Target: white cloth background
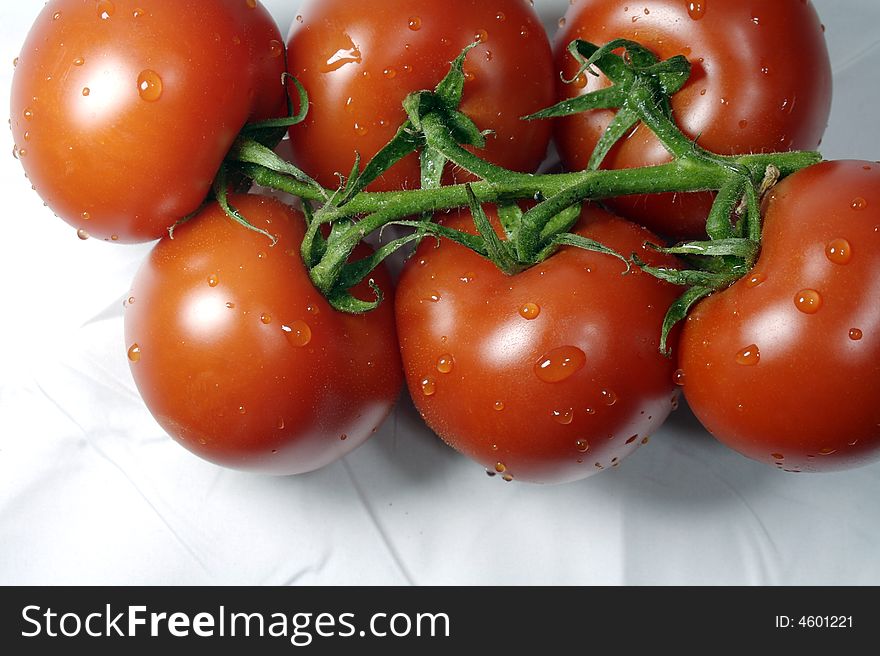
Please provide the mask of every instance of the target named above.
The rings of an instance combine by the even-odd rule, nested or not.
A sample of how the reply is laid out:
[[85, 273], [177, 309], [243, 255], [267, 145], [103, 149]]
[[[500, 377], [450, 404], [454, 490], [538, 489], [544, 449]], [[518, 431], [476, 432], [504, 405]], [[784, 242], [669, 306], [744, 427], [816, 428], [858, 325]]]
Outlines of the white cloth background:
[[[648, 445], [617, 468], [574, 484], [550, 487], [504, 483], [446, 447], [425, 428], [406, 400], [367, 445], [323, 470], [299, 477], [271, 478], [219, 469], [196, 458], [166, 437], [141, 403], [130, 376], [122, 338], [122, 299], [148, 246], [121, 247], [96, 241], [79, 242], [71, 228], [53, 217], [31, 190], [14, 158], [9, 130], [0, 130], [2, 205], [0, 249], [0, 584], [880, 584], [880, 464], [836, 475], [790, 475], [748, 460], [717, 444], [682, 407]], [[827, 158], [880, 158], [880, 134], [872, 107], [880, 103], [880, 4], [873, 0], [815, 0], [827, 29], [835, 76], [835, 101], [823, 151]], [[42, 0], [21, 0], [0, 5], [0, 107], [7, 108], [12, 62]], [[284, 33], [296, 13], [297, 0], [267, 0]], [[535, 0], [535, 5], [551, 28], [567, 6], [566, 0]]]

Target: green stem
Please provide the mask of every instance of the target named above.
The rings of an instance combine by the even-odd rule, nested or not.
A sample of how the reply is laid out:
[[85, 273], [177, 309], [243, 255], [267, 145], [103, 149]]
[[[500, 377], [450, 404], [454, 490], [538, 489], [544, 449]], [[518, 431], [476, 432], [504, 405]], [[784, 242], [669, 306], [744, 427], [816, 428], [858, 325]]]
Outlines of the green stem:
[[[476, 182], [471, 185], [477, 199], [482, 203], [504, 202], [516, 199], [532, 199], [537, 195], [549, 198], [566, 191], [568, 200], [561, 208], [588, 199], [603, 199], [622, 195], [673, 192], [682, 193], [720, 188], [732, 175], [709, 162], [687, 158], [661, 165], [634, 169], [605, 170], [537, 175], [509, 172], [510, 178], [496, 182]], [[334, 217], [343, 218], [396, 208], [396, 212], [388, 213], [400, 217], [466, 206], [468, 199], [464, 183], [431, 189], [421, 189], [386, 192], [361, 192], [344, 206], [333, 210]], [[309, 201], [322, 201], [326, 195], [332, 198], [334, 190], [316, 188], [287, 175], [254, 164], [244, 164], [241, 169], [259, 185], [282, 191]], [[768, 164], [775, 164], [784, 176], [821, 160], [821, 155], [813, 152], [798, 151], [785, 153], [758, 154], [721, 158], [732, 163], [747, 167], [754, 176], [760, 177]]]

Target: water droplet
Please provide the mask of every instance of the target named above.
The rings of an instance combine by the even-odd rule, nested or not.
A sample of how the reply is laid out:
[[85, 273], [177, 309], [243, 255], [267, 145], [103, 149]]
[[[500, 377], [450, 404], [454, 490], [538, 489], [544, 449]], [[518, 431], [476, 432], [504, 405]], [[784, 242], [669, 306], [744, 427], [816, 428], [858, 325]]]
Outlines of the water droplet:
[[488, 32], [484, 29], [479, 29], [474, 35], [474, 40], [481, 43], [485, 43], [488, 39]]
[[424, 299], [422, 300], [424, 300], [435, 303], [440, 301], [441, 299], [440, 293], [436, 291], [432, 291], [428, 297]]
[[436, 390], [436, 384], [434, 380], [430, 377], [425, 377], [420, 381], [420, 385], [423, 395], [427, 396], [431, 396], [435, 394]]
[[99, 19], [104, 20], [111, 18], [115, 11], [115, 6], [113, 2], [109, 0], [99, 0], [96, 4], [96, 9]]
[[267, 314], [268, 313], [264, 313], [260, 315], [260, 320], [262, 323], [267, 325], [271, 323], [272, 320], [271, 315]]
[[257, 6], [257, 0], [246, 0], [246, 4], [249, 9], [255, 9]]
[[798, 310], [806, 314], [815, 314], [821, 308], [822, 302], [822, 298], [818, 291], [811, 289], [803, 289], [795, 295], [794, 302]]
[[528, 38], [530, 34], [529, 29], [525, 26], [521, 26], [520, 29], [520, 36], [524, 38]]
[[836, 449], [830, 447], [826, 447], [819, 450], [819, 455], [825, 456], [830, 455], [836, 452]]
[[853, 328], [849, 330], [849, 338], [854, 341], [858, 341], [862, 339], [863, 335], [863, 331], [858, 328]]
[[860, 211], [866, 209], [868, 205], [867, 201], [861, 197], [857, 197], [852, 201], [851, 206], [852, 210]]
[[750, 288], [756, 287], [762, 284], [766, 280], [766, 276], [761, 273], [753, 273], [746, 281], [746, 286]]
[[495, 17], [497, 21], [504, 21], [506, 17], [506, 15], [502, 12], [498, 12]]
[[225, 306], [227, 309], [234, 309], [235, 307], [235, 303], [231, 302], [227, 302], [226, 301]]
[[128, 359], [132, 362], [138, 362], [141, 357], [141, 351], [139, 346], [136, 342], [130, 346], [127, 352]]
[[506, 470], [506, 466], [501, 462], [497, 462], [494, 468], [496, 473], [504, 473]]
[[770, 456], [775, 460], [779, 461], [784, 460], [784, 455], [781, 453], [771, 453]]
[[682, 369], [678, 369], [674, 372], [673, 379], [675, 384], [682, 387], [685, 383], [685, 371]]
[[347, 48], [340, 48], [328, 58], [326, 62], [321, 68], [321, 72], [327, 73], [335, 71], [347, 64], [355, 63], [360, 64], [362, 61], [361, 53], [358, 47], [349, 39], [351, 45]]
[[81, 92], [84, 97], [86, 97], [90, 95], [90, 88], [88, 87], [84, 87]]
[[438, 359], [436, 365], [437, 370], [441, 373], [448, 374], [453, 370], [454, 364], [454, 360], [452, 354], [442, 354]]
[[396, 69], [392, 67], [388, 67], [383, 70], [383, 74], [386, 78], [391, 79], [395, 78], [397, 74], [397, 73]]
[[638, 434], [635, 434], [631, 436], [625, 441], [625, 444], [631, 444], [636, 441], [639, 437]]
[[502, 480], [506, 481], [504, 482], [509, 482], [513, 481], [513, 476], [510, 474], [505, 474], [503, 475], [502, 476]]
[[486, 470], [486, 472], [487, 476], [491, 477], [495, 477], [497, 475], [496, 472], [488, 470]]
[[765, 75], [769, 74], [770, 70], [768, 66], [767, 67], [766, 65], [761, 67], [760, 72]]
[[494, 410], [499, 411], [500, 411], [504, 410], [505, 404], [500, 400], [496, 400], [493, 406]]
[[343, 433], [343, 434], [340, 435], [340, 440], [343, 441], [347, 440], [348, 439], [348, 435]]
[[738, 122], [738, 125], [740, 129], [744, 129], [748, 127], [748, 121], [744, 119], [743, 119]]
[[306, 309], [308, 313], [314, 315], [312, 316], [316, 316], [320, 314], [320, 310], [317, 306], [309, 305]]
[[275, 39], [271, 39], [269, 43], [269, 48], [270, 56], [274, 58], [278, 58], [282, 55], [284, 51], [284, 47], [281, 42]]
[[353, 128], [355, 133], [359, 136], [365, 136], [368, 132], [368, 128], [358, 122], [355, 122]]
[[582, 439], [578, 439], [575, 443], [575, 447], [577, 451], [583, 453], [589, 450], [590, 446], [587, 440]]
[[119, 237], [119, 236], [114, 234], [110, 236], [110, 240], [113, 241], [118, 241]]
[[573, 417], [573, 408], [567, 408], [565, 409], [557, 409], [551, 411], [551, 415], [556, 422], [563, 425], [568, 425], [572, 423]]
[[295, 18], [296, 22], [301, 23], [303, 23], [303, 19], [302, 15], [297, 15]]
[[83, 57], [78, 57], [73, 60], [73, 65], [76, 66], [80, 66], [84, 65], [85, 61]]
[[219, 277], [215, 274], [211, 274], [208, 278], [208, 285], [211, 287], [216, 287], [219, 283]]
[[586, 355], [582, 350], [574, 346], [563, 346], [552, 350], [538, 360], [534, 366], [534, 370], [537, 377], [545, 382], [554, 383], [562, 382], [570, 377], [586, 365]]
[[262, 251], [258, 251], [257, 256], [259, 260], [265, 260], [267, 256], [266, 252], [261, 250]]
[[604, 389], [599, 392], [604, 404], [608, 406], [612, 406], [615, 405], [618, 399], [617, 394], [612, 390], [608, 389]]
[[756, 344], [752, 344], [739, 351], [735, 357], [737, 364], [745, 366], [754, 366], [758, 364], [760, 360], [760, 352]]
[[81, 240], [85, 240], [89, 239], [89, 235], [87, 231], [83, 229], [78, 229], [76, 235], [77, 233], [77, 237]]
[[163, 90], [163, 83], [161, 78], [158, 73], [149, 69], [145, 69], [139, 75], [137, 79], [137, 86], [140, 97], [147, 102], [155, 102], [162, 96]]
[[245, 407], [244, 405], [240, 405], [238, 408], [238, 410], [239, 414], [243, 415], [247, 412]]
[[648, 444], [650, 440], [650, 436], [645, 436], [641, 441], [641, 445], [646, 445]]
[[417, 31], [421, 29], [422, 25], [422, 21], [420, 17], [415, 16], [409, 18], [408, 24], [408, 28], [413, 31]]
[[17, 67], [17, 66], [19, 62], [19, 57], [15, 57], [12, 62], [13, 66], [13, 67]]
[[143, 9], [141, 8], [135, 8], [132, 12], [132, 16], [136, 19], [142, 17], [145, 13]]
[[58, 11], [57, 11], [53, 14], [52, 19], [55, 20], [60, 20], [62, 17], [62, 12]]
[[828, 259], [835, 264], [844, 265], [849, 263], [852, 257], [852, 251], [850, 243], [845, 239], [839, 238], [831, 241], [826, 247], [825, 253]]
[[707, 92], [707, 88], [706, 90], [705, 88], [701, 90], [700, 93], [701, 96], [705, 96]]
[[308, 324], [300, 320], [298, 320], [289, 324], [285, 324], [280, 327], [285, 334], [289, 343], [296, 347], [303, 347], [310, 343], [312, 337], [312, 333]]
[[754, 17], [752, 17], [751, 21], [756, 25], [760, 25], [760, 18], [756, 16]]
[[476, 77], [475, 73], [469, 70], [464, 70], [464, 76], [466, 81], [471, 82], [476, 79]]
[[525, 319], [529, 320], [533, 320], [539, 316], [541, 309], [537, 304], [530, 302], [523, 304], [519, 309], [519, 314]]
[[278, 419], [276, 426], [278, 430], [282, 430], [286, 427], [285, 419], [282, 417]]

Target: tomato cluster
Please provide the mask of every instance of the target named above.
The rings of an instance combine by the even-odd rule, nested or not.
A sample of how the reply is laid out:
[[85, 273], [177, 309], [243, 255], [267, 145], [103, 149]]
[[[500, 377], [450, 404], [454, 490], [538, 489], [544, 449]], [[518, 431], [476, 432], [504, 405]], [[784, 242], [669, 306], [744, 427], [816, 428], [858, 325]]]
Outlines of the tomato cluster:
[[[444, 441], [507, 480], [554, 482], [575, 480], [620, 463], [654, 433], [677, 404], [680, 389], [707, 430], [745, 455], [790, 471], [816, 471], [861, 465], [880, 456], [880, 310], [871, 300], [880, 288], [880, 166], [866, 162], [825, 162], [788, 176], [763, 198], [763, 248], [753, 268], [736, 282], [698, 302], [681, 330], [670, 333], [671, 356], [659, 349], [664, 316], [682, 290], [633, 264], [675, 270], [686, 265], [662, 250], [668, 239], [705, 238], [712, 193], [635, 195], [582, 206], [571, 239], [591, 240], [633, 259], [629, 262], [568, 243], [540, 263], [509, 275], [459, 242], [424, 237], [395, 284], [380, 264], [349, 292], [365, 305], [379, 295], [379, 308], [362, 314], [341, 313], [312, 283], [310, 268], [341, 228], [313, 229], [314, 216], [265, 195], [234, 193], [237, 180], [219, 173], [245, 124], [286, 117], [300, 100], [285, 79], [292, 74], [309, 95], [306, 119], [289, 127], [289, 160], [327, 190], [384, 147], [408, 118], [402, 103], [410, 93], [436, 88], [466, 45], [460, 109], [486, 137], [486, 149], [466, 148], [496, 166], [531, 174], [544, 162], [552, 132], [565, 170], [587, 169], [594, 148], [616, 116], [611, 108], [549, 121], [523, 121], [520, 117], [608, 85], [606, 77], [582, 71], [565, 46], [575, 38], [603, 44], [619, 37], [639, 41], [661, 59], [683, 54], [692, 62], [689, 80], [672, 99], [671, 112], [685, 134], [720, 156], [818, 147], [830, 109], [831, 75], [821, 24], [810, 2], [783, 0], [752, 7], [740, 2], [573, 0], [552, 46], [532, 6], [520, 0], [429, 2], [422, 0], [306, 0], [285, 41], [268, 12], [255, 0], [219, 0], [209, 3], [50, 0], [37, 18], [17, 61], [10, 114], [16, 153], [37, 191], [56, 214], [86, 235], [123, 243], [159, 239], [135, 278], [125, 309], [125, 339], [132, 373], [142, 397], [164, 431], [197, 455], [226, 466], [282, 475], [323, 467], [365, 441], [391, 411], [404, 381], [422, 418]], [[672, 158], [648, 127], [641, 123], [602, 160], [604, 170], [651, 166]], [[411, 152], [366, 186], [369, 191], [417, 189], [422, 179], [419, 156]], [[436, 225], [477, 236], [473, 207], [434, 215]], [[488, 204], [488, 221], [500, 240], [516, 237]], [[447, 185], [476, 178], [450, 165], [442, 179]], [[349, 261], [370, 256], [371, 248], [359, 244]]]

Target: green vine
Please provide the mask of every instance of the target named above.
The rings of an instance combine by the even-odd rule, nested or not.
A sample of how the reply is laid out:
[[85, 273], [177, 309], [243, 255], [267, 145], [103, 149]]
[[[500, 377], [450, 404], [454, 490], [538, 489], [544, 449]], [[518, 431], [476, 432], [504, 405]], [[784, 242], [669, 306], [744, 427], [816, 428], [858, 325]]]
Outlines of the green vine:
[[[586, 171], [537, 175], [511, 171], [486, 161], [464, 146], [483, 148], [486, 136], [459, 108], [465, 81], [463, 64], [472, 44], [451, 64], [450, 71], [434, 90], [411, 93], [404, 102], [407, 118], [390, 141], [361, 170], [359, 157], [341, 189], [325, 189], [308, 175], [274, 153], [264, 135], [304, 118], [309, 104], [303, 87], [296, 83], [300, 112], [283, 122], [269, 122], [246, 128], [227, 158], [221, 179], [228, 169], [258, 184], [300, 197], [309, 223], [301, 251], [314, 283], [336, 309], [347, 312], [367, 312], [382, 301], [379, 290], [371, 303], [354, 298], [348, 290], [369, 277], [382, 260], [398, 249], [427, 236], [454, 240], [493, 261], [504, 273], [513, 274], [548, 258], [561, 246], [571, 246], [622, 257], [602, 245], [570, 233], [584, 201], [634, 194], [711, 191], [718, 192], [706, 222], [707, 240], [680, 244], [659, 250], [682, 257], [686, 269], [651, 268], [632, 255], [631, 262], [659, 278], [686, 288], [665, 319], [660, 349], [665, 352], [669, 331], [699, 299], [734, 282], [752, 267], [759, 253], [761, 228], [760, 197], [782, 177], [822, 160], [818, 152], [794, 152], [724, 156], [705, 150], [681, 132], [670, 109], [670, 96], [683, 87], [690, 73], [690, 63], [681, 55], [661, 62], [649, 51], [633, 41], [617, 40], [600, 47], [578, 39], [568, 49], [580, 64], [577, 75], [604, 73], [612, 85], [560, 103], [523, 119], [544, 120], [596, 109], [617, 109], [615, 117], [593, 151]], [[640, 122], [649, 128], [673, 157], [668, 164], [632, 169], [608, 170], [599, 168], [612, 147]], [[422, 170], [420, 189], [380, 192], [366, 192], [367, 187], [400, 159], [418, 151]], [[355, 246], [369, 234], [391, 224], [412, 228], [412, 233], [392, 241], [362, 260], [350, 261]], [[436, 211], [469, 207], [477, 229], [476, 235], [450, 229], [431, 220]], [[449, 163], [479, 178], [474, 183], [442, 185], [442, 172]], [[498, 237], [481, 207], [485, 203], [497, 204], [505, 238]], [[533, 201], [531, 208], [523, 212], [517, 201]], [[246, 219], [230, 209], [233, 218], [246, 224]]]

